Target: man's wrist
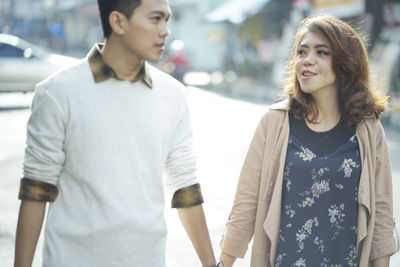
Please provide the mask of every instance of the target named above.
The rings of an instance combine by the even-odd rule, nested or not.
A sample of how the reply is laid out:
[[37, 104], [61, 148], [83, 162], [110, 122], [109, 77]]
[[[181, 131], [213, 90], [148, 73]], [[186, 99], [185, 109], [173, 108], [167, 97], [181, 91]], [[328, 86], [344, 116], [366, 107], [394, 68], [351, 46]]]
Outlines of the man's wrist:
[[210, 266], [208, 267], [224, 267], [224, 265], [220, 260], [216, 265]]

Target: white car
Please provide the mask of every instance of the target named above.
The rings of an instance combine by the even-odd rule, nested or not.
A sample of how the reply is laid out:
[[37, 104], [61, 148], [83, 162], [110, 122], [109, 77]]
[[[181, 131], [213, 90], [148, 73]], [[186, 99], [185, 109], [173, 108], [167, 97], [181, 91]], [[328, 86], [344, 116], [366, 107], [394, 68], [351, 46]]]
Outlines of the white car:
[[51, 53], [15, 36], [6, 34], [0, 34], [0, 92], [24, 92], [33, 91], [35, 87], [35, 84], [42, 80], [55, 71], [61, 68], [70, 66], [77, 62], [78, 59]]

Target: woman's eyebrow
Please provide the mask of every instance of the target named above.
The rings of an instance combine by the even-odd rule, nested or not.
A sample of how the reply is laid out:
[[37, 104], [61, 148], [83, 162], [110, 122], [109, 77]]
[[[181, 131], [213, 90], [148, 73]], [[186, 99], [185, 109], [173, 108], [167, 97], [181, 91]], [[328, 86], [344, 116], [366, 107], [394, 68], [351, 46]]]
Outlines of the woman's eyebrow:
[[[325, 48], [329, 49], [330, 47], [328, 45], [322, 44], [318, 44], [313, 47], [315, 48]], [[299, 46], [301, 47], [299, 48], [309, 48], [309, 45], [305, 44], [303, 44]]]

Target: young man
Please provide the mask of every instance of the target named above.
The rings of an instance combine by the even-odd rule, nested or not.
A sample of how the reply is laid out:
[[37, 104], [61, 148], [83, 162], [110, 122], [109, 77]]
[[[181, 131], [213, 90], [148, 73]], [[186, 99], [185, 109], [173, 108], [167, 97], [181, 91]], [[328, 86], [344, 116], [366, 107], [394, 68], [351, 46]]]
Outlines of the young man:
[[215, 266], [215, 260], [202, 206], [202, 196], [195, 172], [195, 159], [192, 149], [192, 133], [183, 85], [150, 65], [145, 61], [159, 61], [168, 35], [167, 22], [171, 14], [167, 0], [98, 0], [106, 43], [96, 44], [85, 58], [77, 65], [50, 77], [37, 86], [32, 106], [32, 112], [28, 125], [28, 136], [24, 167], [24, 177], [21, 181], [19, 197], [22, 201], [17, 229], [15, 267], [30, 267], [45, 213], [46, 202], [51, 202], [46, 223], [43, 266], [54, 267], [103, 267], [130, 267], [165, 266], [166, 227], [163, 215], [164, 204], [163, 169], [167, 172], [166, 185], [173, 191], [172, 207], [177, 208], [181, 220], [195, 248], [203, 266]]

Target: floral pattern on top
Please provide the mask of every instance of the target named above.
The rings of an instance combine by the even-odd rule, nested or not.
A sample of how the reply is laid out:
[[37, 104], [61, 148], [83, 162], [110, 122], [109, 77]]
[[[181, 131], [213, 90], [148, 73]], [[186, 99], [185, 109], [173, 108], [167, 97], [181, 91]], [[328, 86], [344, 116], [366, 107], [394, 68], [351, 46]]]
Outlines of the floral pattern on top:
[[343, 223], [345, 215], [344, 210], [344, 203], [341, 203], [339, 206], [335, 205], [336, 204], [332, 205], [331, 206], [328, 210], [328, 214], [330, 217], [331, 228], [335, 229], [334, 230], [334, 233], [332, 239], [332, 240], [337, 238], [340, 233], [344, 228]]
[[296, 152], [295, 155], [297, 155], [304, 161], [309, 161], [311, 162], [316, 156], [311, 150], [307, 148], [301, 147], [301, 151]]
[[302, 252], [300, 251], [304, 249], [304, 242], [302, 242], [312, 234], [312, 230], [313, 226], [317, 227], [319, 223], [317, 218], [315, 216], [314, 219], [310, 219], [306, 221], [302, 228], [297, 231], [296, 236], [296, 240], [298, 243], [298, 247], [300, 248], [296, 251], [298, 252]]
[[358, 266], [358, 256], [356, 247], [357, 239], [357, 193], [361, 167], [357, 136], [353, 136], [344, 144], [328, 155], [319, 157], [303, 144], [294, 136], [290, 135], [283, 177], [281, 219], [275, 262], [275, 266], [279, 267], [316, 266], [326, 267], [351, 266]]
[[290, 266], [293, 267], [306, 267], [306, 260], [302, 258], [298, 259], [293, 265]]
[[306, 198], [300, 203], [298, 203], [298, 206], [301, 207], [311, 206], [314, 204], [316, 199], [320, 197], [320, 195], [329, 191], [329, 179], [327, 180], [322, 180], [322, 178], [325, 172], [330, 170], [327, 168], [320, 168], [317, 172], [314, 168], [312, 171], [311, 176], [313, 183], [310, 188], [305, 191], [300, 193], [299, 195]]
[[344, 176], [345, 178], [349, 178], [350, 177], [352, 172], [354, 168], [358, 168], [361, 166], [352, 160], [354, 159], [347, 159], [345, 158], [340, 168], [339, 167], [339, 172], [344, 172]]

